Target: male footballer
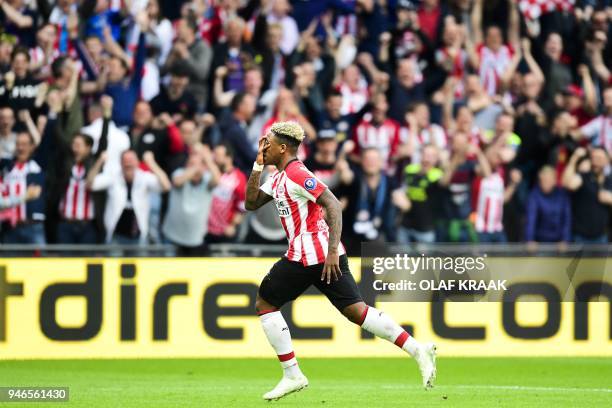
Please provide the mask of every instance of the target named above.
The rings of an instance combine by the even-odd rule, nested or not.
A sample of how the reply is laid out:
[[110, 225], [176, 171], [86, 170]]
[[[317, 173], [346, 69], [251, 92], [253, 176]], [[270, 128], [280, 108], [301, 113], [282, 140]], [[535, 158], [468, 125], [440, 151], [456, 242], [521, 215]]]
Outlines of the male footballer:
[[[255, 210], [273, 199], [289, 242], [288, 251], [272, 268], [261, 283], [256, 301], [256, 309], [268, 340], [276, 352], [284, 372], [283, 377], [275, 388], [263, 395], [265, 400], [275, 400], [308, 386], [308, 380], [301, 371], [294, 353], [288, 327], [279, 309], [287, 302], [294, 300], [311, 285], [317, 287], [346, 318], [374, 335], [394, 343], [413, 357], [420, 368], [423, 384], [426, 389], [433, 387], [436, 374], [435, 344], [420, 344], [386, 314], [364, 303], [348, 266], [348, 260], [343, 246], [340, 241], [342, 225], [341, 208], [339, 201], [323, 183], [312, 174], [296, 156], [297, 150], [304, 137], [304, 130], [295, 122], [276, 122], [260, 141], [257, 157], [248, 181], [246, 196], [246, 210]], [[278, 170], [260, 187], [260, 178], [264, 165], [274, 165]]]

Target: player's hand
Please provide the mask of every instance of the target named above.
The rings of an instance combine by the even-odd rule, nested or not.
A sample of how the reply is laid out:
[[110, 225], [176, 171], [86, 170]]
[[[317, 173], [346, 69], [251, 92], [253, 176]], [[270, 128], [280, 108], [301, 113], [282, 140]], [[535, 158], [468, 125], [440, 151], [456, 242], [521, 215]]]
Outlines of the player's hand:
[[263, 155], [264, 151], [265, 148], [268, 143], [268, 141], [267, 137], [263, 137], [259, 140], [258, 151], [256, 159], [257, 164], [261, 165], [265, 164], [264, 161]]
[[332, 276], [337, 282], [342, 274], [339, 264], [339, 256], [337, 251], [332, 251], [328, 253], [325, 261], [321, 277], [321, 281], [327, 281], [325, 282], [330, 285]]

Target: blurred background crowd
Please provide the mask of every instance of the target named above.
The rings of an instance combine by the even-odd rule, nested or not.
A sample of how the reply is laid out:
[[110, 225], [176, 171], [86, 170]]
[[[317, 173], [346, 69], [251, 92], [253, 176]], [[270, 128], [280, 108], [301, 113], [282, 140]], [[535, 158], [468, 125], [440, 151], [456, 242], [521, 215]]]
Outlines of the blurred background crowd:
[[293, 120], [301, 124], [307, 134], [298, 156], [341, 200], [343, 207], [343, 241], [351, 253], [358, 253], [360, 242], [527, 242], [534, 247], [540, 242], [605, 242], [609, 240], [612, 179], [609, 160], [612, 149], [612, 3], [608, 0], [105, 0], [0, 0], [0, 232], [3, 244], [173, 243], [182, 255], [204, 254], [208, 244], [221, 242], [278, 243], [287, 242], [274, 206], [266, 206], [251, 214], [244, 213], [245, 189], [260, 138], [274, 121]]

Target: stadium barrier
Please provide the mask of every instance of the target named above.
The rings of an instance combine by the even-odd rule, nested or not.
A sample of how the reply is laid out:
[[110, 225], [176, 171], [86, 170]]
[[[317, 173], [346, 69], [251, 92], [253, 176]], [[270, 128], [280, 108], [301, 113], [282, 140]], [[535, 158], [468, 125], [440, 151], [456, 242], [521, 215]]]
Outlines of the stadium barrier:
[[[0, 359], [115, 358], [160, 357], [164, 358], [251, 357], [270, 357], [273, 353], [265, 338], [253, 309], [258, 284], [276, 259], [228, 258], [177, 259], [169, 258], [27, 259], [5, 258], [0, 261]], [[393, 296], [378, 296], [371, 289], [372, 277], [361, 277], [359, 258], [350, 258], [351, 268], [366, 300], [388, 313], [420, 339], [437, 341], [442, 356], [612, 356], [611, 291], [602, 289], [597, 302], [491, 302], [487, 303], [435, 302], [392, 302]], [[395, 347], [371, 336], [346, 320], [314, 288], [282, 310], [292, 333], [296, 353], [301, 356], [318, 357], [395, 356], [400, 352]], [[608, 269], [605, 257], [592, 260]], [[515, 258], [497, 258], [500, 263], [515, 262]], [[604, 273], [602, 280], [609, 279], [610, 273]], [[609, 289], [612, 282], [601, 282]]]

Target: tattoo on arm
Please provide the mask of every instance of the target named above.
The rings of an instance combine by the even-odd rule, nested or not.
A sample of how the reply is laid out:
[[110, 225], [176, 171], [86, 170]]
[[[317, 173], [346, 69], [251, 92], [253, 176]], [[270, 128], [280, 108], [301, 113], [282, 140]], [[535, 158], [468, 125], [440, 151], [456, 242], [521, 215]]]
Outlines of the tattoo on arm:
[[318, 197], [317, 203], [324, 208], [326, 213], [325, 220], [329, 228], [329, 235], [328, 252], [332, 250], [338, 250], [342, 229], [342, 212], [340, 202], [328, 188]]
[[245, 206], [246, 210], [255, 210], [259, 208], [271, 200], [273, 198], [267, 194], [263, 192], [259, 189], [261, 172], [256, 171], [252, 171], [248, 180], [247, 184]]

